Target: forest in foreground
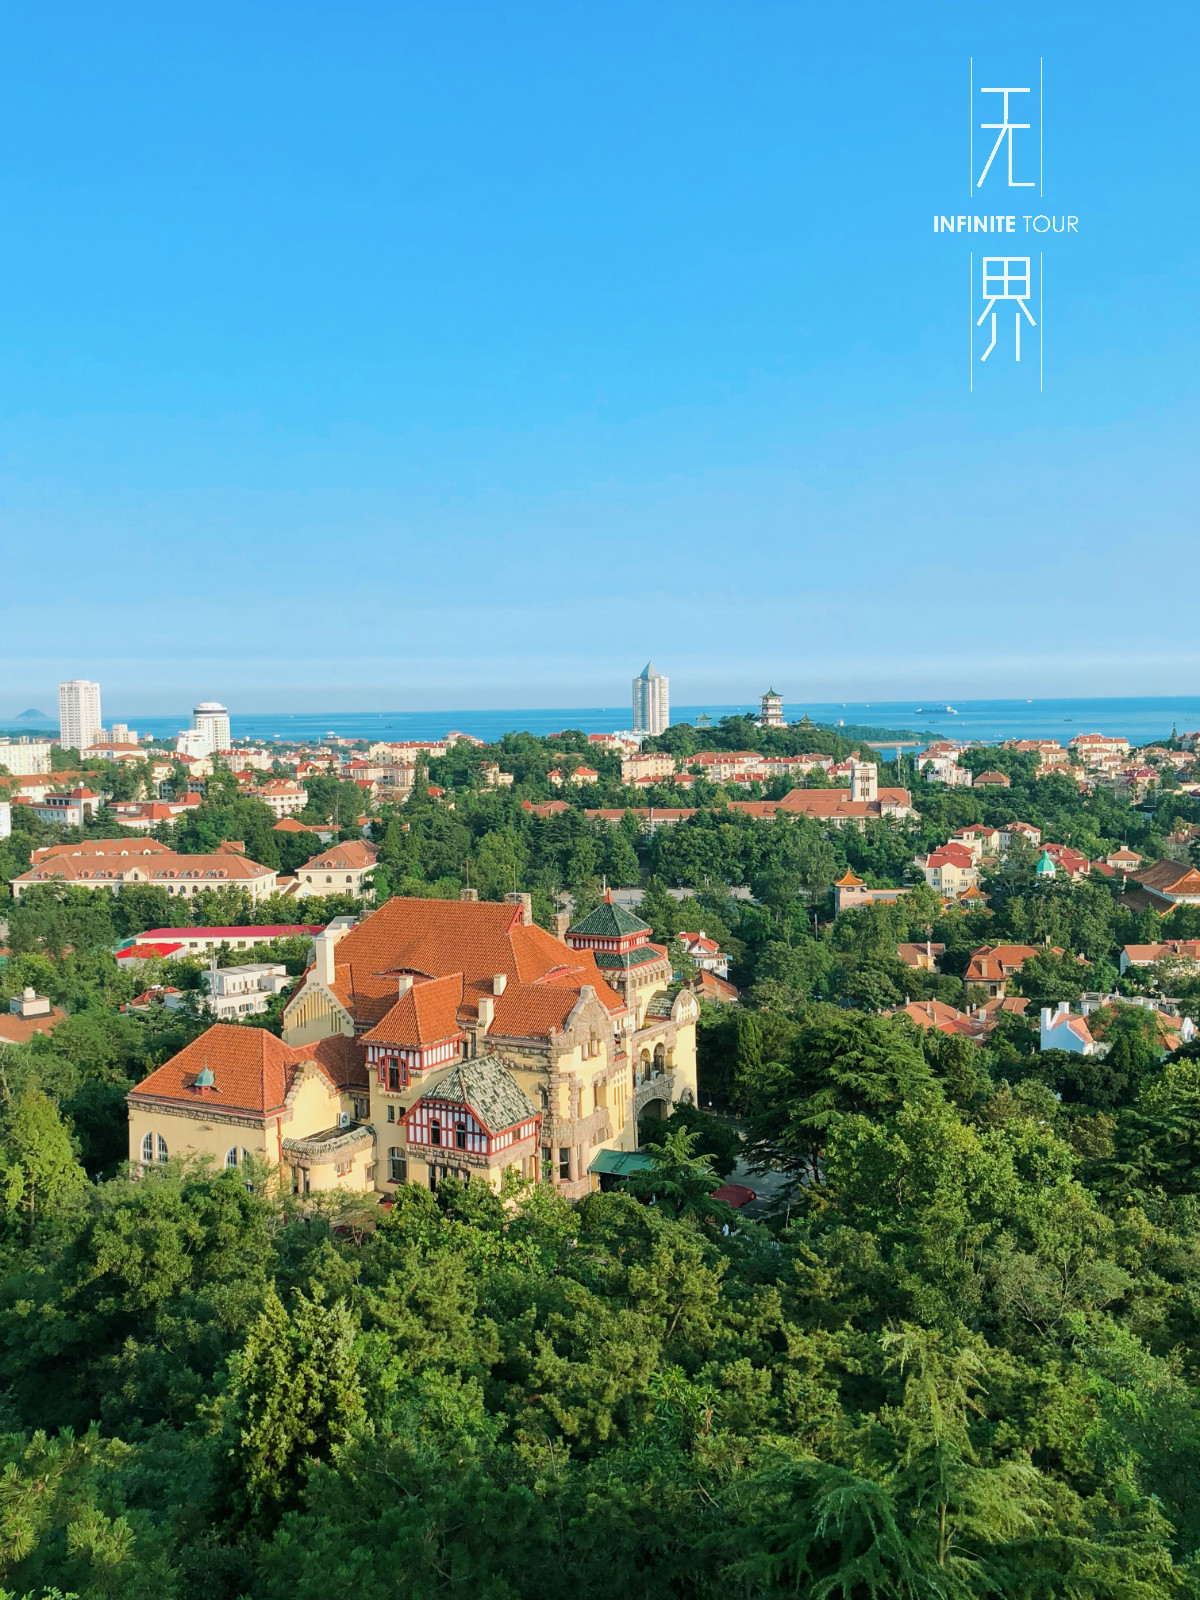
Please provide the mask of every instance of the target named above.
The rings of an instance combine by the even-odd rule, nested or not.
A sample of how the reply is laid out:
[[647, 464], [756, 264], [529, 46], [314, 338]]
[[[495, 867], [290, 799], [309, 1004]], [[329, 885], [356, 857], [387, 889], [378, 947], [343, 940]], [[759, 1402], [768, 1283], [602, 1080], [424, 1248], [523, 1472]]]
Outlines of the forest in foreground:
[[799, 1179], [776, 1219], [747, 1223], [708, 1197], [718, 1182], [704, 1118], [668, 1131], [639, 1193], [596, 1194], [573, 1206], [538, 1186], [501, 1201], [474, 1188], [402, 1189], [387, 1216], [300, 1216], [236, 1175], [171, 1167], [142, 1181], [88, 1182], [52, 1101], [30, 1084], [8, 1114], [4, 1151], [7, 1204], [0, 1300], [0, 1377], [4, 1385], [0, 1576], [6, 1595], [277, 1600], [368, 1594], [395, 1597], [841, 1596], [1163, 1597], [1197, 1593], [1200, 1261], [1195, 1157], [1200, 1134], [1200, 1062], [1183, 1054], [1147, 1069], [1135, 1094], [1110, 1116], [1069, 1117], [1045, 1082], [993, 1080], [986, 1050], [896, 1021], [815, 1004], [799, 1017], [780, 1060], [766, 1060], [749, 1012], [737, 1086], [753, 1154]]

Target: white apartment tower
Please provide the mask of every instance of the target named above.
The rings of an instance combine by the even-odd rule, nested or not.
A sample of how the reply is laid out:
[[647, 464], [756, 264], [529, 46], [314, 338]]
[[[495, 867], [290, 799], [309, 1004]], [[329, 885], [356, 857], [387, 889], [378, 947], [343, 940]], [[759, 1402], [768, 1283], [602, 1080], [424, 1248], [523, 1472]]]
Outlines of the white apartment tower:
[[203, 702], [193, 709], [191, 726], [192, 732], [201, 735], [207, 748], [202, 751], [198, 748], [202, 740], [194, 740], [191, 753], [210, 755], [230, 748], [231, 742], [229, 713], [224, 706], [216, 702]]
[[648, 662], [642, 673], [632, 681], [632, 695], [633, 731], [654, 735], [667, 731], [670, 722], [669, 707], [669, 681]]
[[77, 748], [82, 751], [92, 745], [102, 731], [100, 687], [96, 682], [76, 679], [59, 684], [60, 744], [64, 749]]

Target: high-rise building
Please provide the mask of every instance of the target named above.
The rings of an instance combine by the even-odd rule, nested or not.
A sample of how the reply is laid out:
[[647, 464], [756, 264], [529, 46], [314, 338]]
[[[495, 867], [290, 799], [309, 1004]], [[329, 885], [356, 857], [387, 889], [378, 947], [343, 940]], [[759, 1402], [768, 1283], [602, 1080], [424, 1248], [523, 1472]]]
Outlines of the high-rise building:
[[761, 708], [759, 722], [760, 727], [782, 727], [786, 726], [783, 710], [783, 699], [771, 687], [761, 698]]
[[102, 726], [100, 687], [96, 682], [76, 679], [59, 684], [60, 744], [65, 749], [76, 748], [82, 750], [91, 745], [99, 736]]
[[[231, 741], [229, 712], [218, 702], [203, 702], [195, 707], [192, 714], [191, 730], [204, 736], [207, 747], [202, 753], [197, 748], [196, 752], [209, 755], [230, 749]], [[200, 741], [194, 741], [197, 747]]]
[[632, 681], [632, 693], [633, 729], [638, 732], [654, 735], [665, 732], [669, 725], [669, 680], [661, 674], [648, 662], [642, 673]]

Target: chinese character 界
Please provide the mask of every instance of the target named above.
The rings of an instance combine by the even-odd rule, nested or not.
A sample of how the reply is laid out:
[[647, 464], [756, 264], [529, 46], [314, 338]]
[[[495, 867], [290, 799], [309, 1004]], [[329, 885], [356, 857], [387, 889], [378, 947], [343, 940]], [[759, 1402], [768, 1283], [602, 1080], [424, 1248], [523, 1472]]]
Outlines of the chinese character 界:
[[981, 326], [990, 313], [991, 321], [991, 340], [980, 359], [985, 362], [995, 346], [997, 338], [997, 315], [994, 308], [998, 300], [1014, 300], [1018, 306], [1015, 315], [1015, 360], [1020, 362], [1021, 317], [1023, 313], [1032, 327], [1036, 325], [1027, 304], [1031, 290], [1030, 258], [989, 257], [983, 257], [983, 295], [987, 303], [975, 326]]

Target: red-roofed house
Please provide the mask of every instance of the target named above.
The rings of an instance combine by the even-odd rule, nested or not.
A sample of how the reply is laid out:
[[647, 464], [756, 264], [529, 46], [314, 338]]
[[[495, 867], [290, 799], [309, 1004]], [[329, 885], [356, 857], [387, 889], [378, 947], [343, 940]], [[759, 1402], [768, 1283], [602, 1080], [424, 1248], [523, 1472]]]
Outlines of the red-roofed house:
[[128, 1093], [130, 1164], [144, 1169], [181, 1155], [209, 1155], [223, 1169], [246, 1169], [250, 1164], [277, 1170], [281, 1184], [299, 1194], [330, 1188], [365, 1190], [372, 1186], [375, 1137], [366, 1122], [367, 1100], [364, 1072], [346, 1061], [347, 1045], [362, 1055], [354, 1041], [322, 1041], [297, 1048], [262, 1029], [218, 1022]]
[[371, 891], [367, 879], [378, 859], [378, 850], [376, 846], [360, 839], [329, 846], [298, 869], [296, 897], [302, 898], [311, 895], [347, 894], [359, 898]]
[[[371, 1121], [378, 1138], [375, 1185], [384, 1191], [405, 1177], [435, 1185], [446, 1172], [463, 1171], [490, 1182], [495, 1174], [488, 1152], [457, 1148], [453, 1157], [434, 1154], [428, 1141], [410, 1149], [404, 1130], [407, 1112], [457, 1062], [494, 1056], [541, 1119], [538, 1151], [525, 1150], [523, 1138], [511, 1142], [511, 1161], [526, 1178], [540, 1178], [546, 1166], [567, 1195], [580, 1196], [594, 1187], [589, 1169], [599, 1151], [636, 1149], [638, 1114], [665, 1116], [680, 1099], [695, 1103], [695, 1025], [699, 1007], [691, 993], [669, 991], [670, 965], [662, 949], [647, 942], [648, 924], [608, 903], [568, 931], [566, 944], [533, 923], [528, 896], [516, 895], [504, 903], [393, 898], [350, 930], [332, 926], [314, 942], [315, 960], [284, 1011], [284, 1037], [296, 1046], [340, 1034], [362, 1041], [371, 1078]], [[483, 1117], [497, 1138], [504, 1131]]]
[[951, 842], [923, 857], [918, 856], [915, 860], [931, 887], [944, 895], [955, 896], [978, 886], [978, 872], [973, 851], [964, 845]]
[[712, 972], [725, 979], [728, 975], [729, 958], [720, 948], [718, 943], [706, 935], [704, 929], [700, 929], [697, 933], [681, 932], [676, 934], [677, 939], [694, 962], [699, 970]]
[[83, 784], [78, 784], [68, 793], [61, 794], [49, 793], [40, 801], [34, 802], [32, 809], [41, 820], [60, 824], [69, 827], [82, 827], [86, 821], [94, 817], [104, 802], [102, 797]]

